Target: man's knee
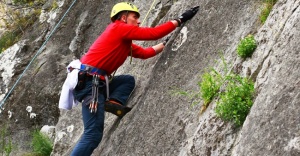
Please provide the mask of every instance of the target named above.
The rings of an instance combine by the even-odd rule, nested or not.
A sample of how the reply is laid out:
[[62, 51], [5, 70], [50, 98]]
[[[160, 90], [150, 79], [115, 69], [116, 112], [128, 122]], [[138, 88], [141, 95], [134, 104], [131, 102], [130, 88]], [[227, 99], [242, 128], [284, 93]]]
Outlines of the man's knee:
[[100, 142], [102, 138], [103, 132], [103, 123], [97, 122], [99, 123], [93, 123], [97, 125], [94, 127], [89, 128], [85, 130], [83, 134], [85, 139], [89, 142], [94, 143], [98, 145]]
[[135, 86], [135, 78], [131, 75], [123, 75], [123, 77], [125, 81], [125, 82], [129, 84], [133, 87]]
[[101, 136], [99, 135], [100, 136], [96, 136], [91, 140], [93, 144], [94, 148], [96, 148], [98, 146], [101, 141], [102, 138], [102, 134]]

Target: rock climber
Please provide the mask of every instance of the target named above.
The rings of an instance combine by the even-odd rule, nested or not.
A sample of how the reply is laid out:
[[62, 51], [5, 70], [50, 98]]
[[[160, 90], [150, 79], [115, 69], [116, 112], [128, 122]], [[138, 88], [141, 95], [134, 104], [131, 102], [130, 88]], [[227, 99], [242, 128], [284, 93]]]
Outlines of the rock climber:
[[71, 155], [74, 156], [89, 156], [101, 141], [103, 135], [104, 123], [104, 112], [106, 111], [114, 114], [122, 118], [131, 108], [125, 106], [126, 102], [135, 86], [135, 80], [133, 76], [129, 75], [123, 75], [115, 76], [110, 80], [108, 80], [110, 75], [122, 65], [128, 56], [144, 59], [150, 58], [162, 52], [167, 41], [147, 48], [140, 47], [132, 42], [134, 40], [157, 40], [169, 34], [183, 23], [190, 19], [197, 13], [199, 6], [190, 9], [186, 11], [178, 18], [169, 21], [153, 28], [145, 27], [139, 27], [140, 23], [139, 19], [140, 15], [138, 8], [133, 4], [126, 2], [121, 2], [113, 6], [110, 17], [112, 22], [107, 27], [103, 33], [99, 36], [91, 46], [85, 55], [83, 55], [77, 65], [71, 65], [72, 63], [68, 66], [68, 71], [72, 73], [73, 69], [77, 69], [78, 79], [76, 86], [73, 92], [74, 99], [82, 103], [82, 116], [84, 127], [84, 131], [79, 141], [74, 148]]

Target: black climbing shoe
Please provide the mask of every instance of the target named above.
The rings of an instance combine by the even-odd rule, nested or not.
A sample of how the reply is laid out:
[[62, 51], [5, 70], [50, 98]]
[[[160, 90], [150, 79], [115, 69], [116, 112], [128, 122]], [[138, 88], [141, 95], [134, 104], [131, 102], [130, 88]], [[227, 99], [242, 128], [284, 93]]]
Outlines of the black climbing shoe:
[[108, 112], [109, 112], [117, 116], [122, 118], [124, 116], [130, 111], [131, 111], [131, 108], [124, 106], [116, 102], [109, 101], [105, 103], [105, 111]]

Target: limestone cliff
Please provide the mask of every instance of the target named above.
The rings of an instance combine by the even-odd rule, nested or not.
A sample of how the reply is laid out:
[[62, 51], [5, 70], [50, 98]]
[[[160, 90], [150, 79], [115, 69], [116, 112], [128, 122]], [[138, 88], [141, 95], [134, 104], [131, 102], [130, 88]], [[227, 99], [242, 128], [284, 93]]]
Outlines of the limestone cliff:
[[[182, 0], [172, 1], [162, 0], [155, 2], [154, 6], [145, 20], [144, 26], [154, 26], [177, 17], [186, 9], [197, 5], [201, 6], [199, 12], [193, 19], [174, 31], [163, 53], [153, 58], [146, 60], [133, 59], [132, 65], [128, 61], [119, 69], [117, 74], [133, 74], [136, 79], [136, 88], [128, 103], [133, 110], [121, 120], [110, 114], [106, 114], [105, 130], [103, 139], [98, 148], [94, 151], [93, 155], [189, 155], [193, 156], [224, 155], [248, 156], [265, 155], [287, 156], [300, 154], [300, 57], [300, 0], [279, 0], [275, 5], [265, 24], [260, 24], [259, 17], [263, 4], [261, 0], [201, 0]], [[58, 110], [58, 101], [62, 85], [66, 77], [66, 65], [72, 60], [78, 58], [87, 51], [89, 47], [110, 22], [109, 16], [111, 8], [117, 1], [90, 1], [77, 1], [65, 18], [58, 29], [47, 43], [42, 52], [30, 67], [5, 103], [1, 115], [0, 125], [8, 124], [14, 142], [18, 147], [12, 154], [21, 155], [30, 151], [28, 135], [33, 128], [40, 128], [44, 125], [56, 126], [54, 149], [52, 155], [69, 155], [73, 147], [80, 137], [83, 130], [80, 105], [70, 111]], [[180, 96], [175, 96], [171, 94], [172, 89], [177, 88], [191, 91], [199, 89], [197, 85], [201, 76], [207, 68], [213, 67], [221, 70], [221, 56], [232, 65], [232, 70], [244, 76], [250, 77], [255, 83], [255, 92], [254, 103], [243, 125], [237, 129], [232, 123], [222, 121], [215, 113], [216, 99], [212, 102], [204, 113], [199, 116], [199, 112], [202, 102], [192, 108], [190, 99]], [[14, 83], [68, 8], [74, 2], [70, 0], [59, 0], [59, 6], [55, 11], [43, 13], [40, 19], [25, 34], [19, 43], [0, 55], [0, 83], [1, 98]], [[259, 44], [251, 58], [243, 60], [235, 52], [240, 39], [252, 33]], [[142, 21], [151, 6], [152, 1], [141, 0], [132, 2], [140, 8]], [[145, 47], [153, 45], [163, 40], [156, 41], [135, 42]], [[36, 113], [36, 118], [30, 118], [30, 114], [26, 110], [27, 106], [32, 106], [32, 112]], [[8, 74], [8, 69], [4, 62], [13, 63], [13, 72]], [[11, 58], [4, 57], [11, 52]], [[8, 120], [8, 111], [12, 114]]]

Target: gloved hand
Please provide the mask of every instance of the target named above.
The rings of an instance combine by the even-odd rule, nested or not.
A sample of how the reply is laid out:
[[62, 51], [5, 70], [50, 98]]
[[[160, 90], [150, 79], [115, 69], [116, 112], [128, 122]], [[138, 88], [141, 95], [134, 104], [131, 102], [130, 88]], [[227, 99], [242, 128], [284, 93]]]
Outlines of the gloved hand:
[[187, 10], [180, 16], [179, 17], [179, 18], [181, 22], [180, 24], [186, 22], [186, 21], [191, 19], [198, 11], [199, 10], [199, 6], [197, 6], [192, 8], [188, 10]]

